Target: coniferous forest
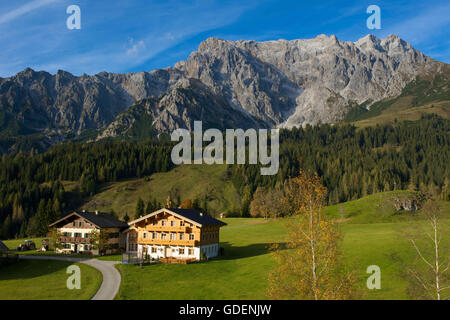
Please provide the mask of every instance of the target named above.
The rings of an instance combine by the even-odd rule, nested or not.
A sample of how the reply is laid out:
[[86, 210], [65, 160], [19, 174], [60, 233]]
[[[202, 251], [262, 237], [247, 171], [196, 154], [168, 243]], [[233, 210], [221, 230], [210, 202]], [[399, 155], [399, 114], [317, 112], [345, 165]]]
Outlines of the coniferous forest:
[[[380, 125], [359, 129], [349, 124], [311, 126], [280, 131], [280, 168], [278, 174], [273, 176], [260, 176], [259, 165], [229, 165], [227, 177], [243, 196], [243, 206], [239, 211], [241, 215], [247, 215], [250, 202], [256, 189], [261, 186], [272, 188], [283, 183], [287, 178], [296, 176], [301, 168], [307, 171], [318, 173], [322, 183], [328, 188], [327, 203], [332, 204], [352, 200], [381, 191], [408, 189], [420, 190], [440, 199], [449, 200], [449, 141], [450, 121], [431, 114], [417, 121], [396, 123], [392, 125]], [[25, 237], [45, 234], [47, 225], [74, 207], [74, 198], [83, 199], [96, 193], [103, 183], [124, 179], [148, 176], [157, 172], [166, 172], [174, 167], [169, 157], [173, 144], [167, 141], [155, 142], [123, 142], [118, 140], [92, 143], [68, 143], [60, 144], [41, 154], [34, 151], [2, 155], [0, 163], [0, 238]], [[76, 190], [65, 191], [61, 181], [78, 181]]]

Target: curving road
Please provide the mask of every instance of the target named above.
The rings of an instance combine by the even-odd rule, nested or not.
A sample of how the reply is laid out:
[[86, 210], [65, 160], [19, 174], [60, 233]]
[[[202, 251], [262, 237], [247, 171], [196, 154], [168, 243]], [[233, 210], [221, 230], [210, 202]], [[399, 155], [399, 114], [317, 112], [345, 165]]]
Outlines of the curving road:
[[106, 261], [94, 259], [77, 258], [54, 256], [39, 256], [23, 255], [19, 255], [20, 259], [39, 260], [54, 260], [76, 262], [82, 263], [93, 267], [102, 273], [103, 278], [102, 283], [99, 289], [96, 293], [90, 300], [113, 300], [117, 294], [119, 290], [121, 281], [121, 277], [119, 272], [114, 266], [115, 264], [119, 264], [119, 261]]

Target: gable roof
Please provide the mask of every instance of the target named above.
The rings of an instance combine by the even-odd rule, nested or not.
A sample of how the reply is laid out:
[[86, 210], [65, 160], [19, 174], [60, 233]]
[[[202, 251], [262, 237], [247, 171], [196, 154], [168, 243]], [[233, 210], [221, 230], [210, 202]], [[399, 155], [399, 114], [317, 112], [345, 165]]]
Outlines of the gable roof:
[[146, 219], [163, 212], [168, 212], [174, 215], [191, 222], [199, 226], [208, 226], [212, 225], [225, 226], [225, 223], [210, 216], [197, 210], [191, 209], [169, 208], [163, 208], [133, 221], [129, 222], [129, 225], [132, 225], [138, 222]]
[[127, 228], [128, 224], [107, 213], [81, 211], [83, 212], [74, 212], [67, 214], [67, 215], [51, 224], [50, 223], [50, 227], [54, 226], [68, 219], [73, 216], [77, 216], [82, 218], [88, 221], [96, 226], [100, 228]]
[[9, 249], [1, 240], [0, 243], [0, 251], [9, 251]]

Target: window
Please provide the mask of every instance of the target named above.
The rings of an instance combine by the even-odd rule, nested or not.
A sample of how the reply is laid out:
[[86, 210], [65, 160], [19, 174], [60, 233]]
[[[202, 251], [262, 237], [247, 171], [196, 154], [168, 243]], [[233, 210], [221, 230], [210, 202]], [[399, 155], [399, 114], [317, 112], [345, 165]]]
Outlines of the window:
[[179, 240], [184, 240], [184, 233], [180, 233], [179, 236]]
[[166, 239], [167, 234], [166, 233], [162, 233], [161, 235], [161, 239], [163, 240], [167, 240]]
[[152, 222], [153, 226], [155, 226], [159, 223], [157, 222], [159, 221], [155, 220]]
[[188, 250], [188, 255], [193, 255], [194, 254], [194, 250], [191, 248], [189, 249]]
[[108, 235], [109, 239], [112, 239], [119, 238], [119, 233], [117, 232], [113, 232], [115, 233], [109, 233]]
[[147, 232], [143, 232], [143, 239], [147, 239], [148, 235], [148, 233]]
[[180, 221], [180, 225], [181, 227], [185, 225], [185, 222], [184, 221]]
[[89, 234], [87, 233], [85, 233], [84, 236], [84, 238], [88, 238]]
[[194, 240], [195, 239], [195, 235], [192, 233], [190, 233], [189, 236], [189, 240]]
[[137, 236], [137, 233], [136, 233], [132, 232], [134, 233], [129, 233], [129, 237], [128, 235], [130, 242], [132, 240], [136, 240]]
[[170, 233], [170, 240], [176, 240], [176, 233]]
[[89, 250], [89, 249], [88, 245], [84, 245], [84, 250]]
[[152, 232], [152, 239], [157, 239], [157, 233], [156, 232]]
[[78, 223], [79, 227], [81, 227], [82, 226], [82, 222], [81, 221]]
[[157, 253], [157, 248], [156, 247], [152, 247], [151, 249], [151, 253]]
[[182, 255], [186, 254], [185, 253], [185, 249], [184, 248], [180, 248], [179, 250], [179, 254]]
[[175, 227], [176, 225], [176, 221], [172, 221], [174, 220], [170, 221], [170, 225], [171, 227]]
[[161, 226], [166, 226], [166, 221], [164, 220], [161, 221]]
[[72, 223], [73, 227], [76, 227], [76, 222], [75, 221]]

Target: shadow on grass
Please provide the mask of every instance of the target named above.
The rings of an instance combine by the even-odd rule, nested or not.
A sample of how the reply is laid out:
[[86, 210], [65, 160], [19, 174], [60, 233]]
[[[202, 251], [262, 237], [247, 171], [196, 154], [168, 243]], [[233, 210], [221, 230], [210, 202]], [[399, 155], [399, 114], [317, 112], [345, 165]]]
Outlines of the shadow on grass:
[[18, 262], [7, 266], [0, 267], [0, 281], [4, 280], [27, 279], [34, 278], [54, 273], [66, 268], [75, 262], [63, 261], [37, 260], [19, 260]]
[[[219, 246], [224, 248], [224, 255], [218, 258], [225, 260], [233, 260], [238, 259], [258, 256], [270, 253], [271, 252], [271, 248], [274, 243], [258, 243], [250, 244], [246, 246], [234, 246], [227, 242], [221, 242]], [[286, 250], [286, 243], [277, 243], [279, 250]]]

